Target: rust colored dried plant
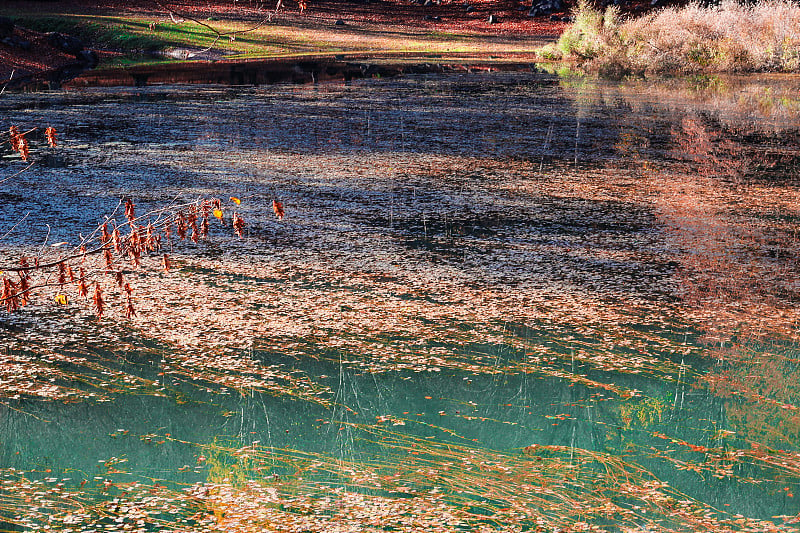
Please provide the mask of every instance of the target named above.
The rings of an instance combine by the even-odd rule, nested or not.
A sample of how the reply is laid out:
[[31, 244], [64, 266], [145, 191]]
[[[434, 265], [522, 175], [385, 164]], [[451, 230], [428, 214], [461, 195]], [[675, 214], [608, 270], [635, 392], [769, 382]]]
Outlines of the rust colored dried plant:
[[45, 135], [48, 145], [53, 148], [57, 146], [56, 130], [52, 127], [47, 127], [45, 130]]
[[30, 147], [26, 135], [37, 129], [34, 128], [25, 132], [20, 132], [19, 128], [13, 125], [9, 127], [9, 137], [8, 142], [14, 152], [18, 153], [23, 161], [28, 161], [30, 157]]
[[96, 315], [98, 318], [102, 318], [104, 311], [104, 305], [103, 292], [99, 282], [95, 284], [95, 288], [93, 296], [93, 302], [95, 310]]
[[[73, 285], [78, 298], [88, 299], [89, 284], [94, 283], [92, 303], [96, 316], [102, 317], [107, 309], [101, 278], [107, 276], [120, 288], [125, 317], [136, 317], [131, 285], [125, 278], [126, 269], [143, 269], [146, 258], [160, 264], [167, 273], [173, 268], [169, 256], [161, 253], [163, 235], [171, 243], [171, 228], [176, 226], [178, 236], [183, 240], [188, 239], [196, 243], [208, 237], [210, 231], [208, 215], [213, 205], [221, 205], [218, 200], [201, 199], [184, 204], [157, 209], [140, 216], [136, 215], [134, 202], [129, 199], [124, 202], [124, 221], [111, 216], [77, 246], [62, 252], [56, 257], [21, 258], [18, 265], [0, 265], [0, 281], [2, 288], [0, 303], [9, 312], [15, 312], [29, 303], [32, 295], [45, 292], [47, 287], [57, 287], [65, 303], [67, 298], [63, 291], [67, 285]], [[234, 231], [241, 239], [245, 220], [235, 212], [232, 216]], [[125, 227], [130, 228], [126, 233], [120, 230]]]
[[278, 219], [281, 220], [284, 218], [285, 214], [284, 208], [282, 203], [276, 200], [273, 200], [272, 206], [275, 214]]
[[235, 211], [232, 216], [232, 223], [234, 231], [239, 238], [243, 238], [244, 222], [241, 216], [240, 217]]

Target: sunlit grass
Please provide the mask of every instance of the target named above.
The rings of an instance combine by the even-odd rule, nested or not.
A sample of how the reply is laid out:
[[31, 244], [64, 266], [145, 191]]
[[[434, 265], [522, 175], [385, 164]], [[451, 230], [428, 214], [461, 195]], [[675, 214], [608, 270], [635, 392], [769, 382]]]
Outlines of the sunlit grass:
[[516, 40], [482, 39], [476, 35], [418, 31], [381, 31], [389, 29], [376, 26], [356, 26], [334, 27], [328, 22], [311, 21], [301, 26], [283, 21], [269, 22], [249, 32], [254, 23], [221, 20], [203, 21], [224, 36], [220, 36], [210, 29], [189, 21], [176, 23], [169, 19], [151, 19], [133, 16], [80, 16], [67, 14], [11, 13], [23, 24], [41, 31], [59, 31], [76, 35], [87, 40], [93, 46], [127, 53], [185, 48], [195, 51], [208, 48], [228, 59], [283, 57], [346, 53], [366, 55], [424, 53], [461, 54], [521, 53], [532, 54], [539, 43]]

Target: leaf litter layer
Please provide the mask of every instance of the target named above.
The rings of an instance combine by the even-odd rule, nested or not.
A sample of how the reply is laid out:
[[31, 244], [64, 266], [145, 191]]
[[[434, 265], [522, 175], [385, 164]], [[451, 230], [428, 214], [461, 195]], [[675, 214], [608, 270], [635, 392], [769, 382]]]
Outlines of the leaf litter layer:
[[[757, 530], [788, 529], [798, 510], [797, 396], [786, 378], [796, 372], [797, 306], [792, 274], [797, 265], [796, 155], [779, 141], [797, 130], [721, 120], [706, 103], [663, 110], [626, 86], [559, 84], [553, 76], [508, 75], [425, 78], [340, 86], [255, 89], [166, 89], [9, 97], [3, 104], [15, 123], [53, 124], [64, 136], [66, 168], [40, 168], [19, 177], [14, 190], [37, 190], [36, 196], [7, 192], [11, 213], [29, 214], [28, 232], [50, 224], [57, 239], [68, 240], [127, 195], [146, 207], [181, 197], [235, 196], [248, 223], [245, 240], [219, 231], [200, 245], [175, 245], [173, 271], [130, 270], [138, 311], [136, 320], [125, 320], [117, 305], [99, 325], [75, 296], [67, 310], [47, 305], [4, 317], [3, 395], [8, 419], [71, 420], [76, 404], [100, 402], [111, 414], [133, 394], [175, 404], [162, 422], [139, 423], [141, 430], [106, 431], [143, 457], [167, 446], [183, 447], [163, 473], [133, 468], [71, 477], [67, 458], [48, 474], [30, 466], [41, 443], [21, 447], [27, 459], [6, 458], [3, 516], [9, 523], [80, 528], [246, 529], [256, 523], [282, 530], [474, 530]], [[200, 434], [181, 419], [180, 405], [195, 406], [210, 417]], [[19, 230], [2, 252], [17, 258], [27, 237]], [[238, 445], [221, 445], [212, 435], [231, 433]], [[285, 205], [286, 219], [276, 221], [271, 201]], [[75, 503], [68, 510], [58, 504], [67, 492]], [[765, 154], [740, 163], [740, 152]]]

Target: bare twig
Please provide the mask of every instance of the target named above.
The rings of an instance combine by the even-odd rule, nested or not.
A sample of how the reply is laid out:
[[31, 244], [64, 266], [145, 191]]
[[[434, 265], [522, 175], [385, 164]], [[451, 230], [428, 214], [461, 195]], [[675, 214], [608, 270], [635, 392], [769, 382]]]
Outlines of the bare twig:
[[[141, 266], [140, 259], [157, 256], [162, 248], [162, 235], [171, 243], [172, 225], [175, 229], [174, 235], [181, 240], [188, 239], [196, 243], [206, 238], [209, 232], [209, 219], [212, 215], [224, 225], [221, 203], [219, 199], [200, 198], [194, 201], [180, 204], [173, 203], [168, 206], [152, 210], [138, 217], [134, 215], [135, 204], [130, 200], [125, 200], [125, 220], [117, 220], [120, 202], [111, 217], [106, 217], [88, 237], [81, 235], [80, 244], [71, 246], [63, 253], [60, 249], [67, 242], [50, 245], [59, 248], [58, 253], [47, 252], [51, 226], [40, 248], [33, 257], [21, 257], [18, 264], [0, 265], [3, 274], [18, 273], [19, 281], [3, 276], [0, 304], [5, 305], [10, 313], [28, 304], [33, 293], [41, 289], [55, 287], [63, 287], [68, 283], [78, 282], [77, 291], [80, 296], [88, 297], [87, 283], [94, 283], [95, 293], [93, 298], [97, 316], [103, 317], [103, 300], [99, 275], [110, 275], [125, 293], [125, 316], [129, 318], [135, 315], [130, 285], [124, 281], [125, 264], [129, 260], [137, 270]], [[234, 231], [241, 239], [243, 223], [242, 218], [234, 210], [231, 225]], [[80, 276], [75, 276], [70, 262], [77, 259], [81, 262]], [[101, 262], [83, 263], [87, 257], [102, 254]], [[168, 271], [170, 263], [168, 255], [164, 254], [162, 258], [164, 269]], [[58, 294], [55, 301], [66, 306], [66, 295]], [[126, 235], [122, 235], [120, 230], [127, 226], [131, 231]]]
[[0, 180], [0, 184], [1, 184], [12, 179], [17, 177], [23, 173], [31, 168], [34, 164], [34, 162], [30, 162], [26, 167], [15, 173], [5, 178], [1, 179]]
[[4, 235], [0, 236], [0, 242], [9, 236], [25, 219], [29, 216], [30, 212], [28, 212], [7, 231]]
[[[101, 253], [110, 245], [106, 242], [101, 242], [89, 249], [84, 249], [86, 244], [96, 239], [102, 225], [101, 223], [93, 232], [90, 236], [83, 239], [80, 245], [73, 247], [70, 254], [53, 261], [46, 263], [40, 263], [36, 265], [20, 266], [0, 265], [0, 271], [9, 272], [25, 272], [50, 268], [55, 267], [62, 263], [85, 256], [93, 255]], [[199, 206], [204, 200], [199, 200], [178, 205], [172, 205], [151, 211], [138, 217], [131, 222], [135, 225], [140, 223], [144, 220], [148, 220], [157, 215], [156, 224], [159, 228], [165, 222], [160, 218], [166, 213], [173, 213], [192, 206]], [[107, 217], [106, 222], [114, 222], [113, 217]]]
[[40, 250], [40, 254], [38, 255], [43, 255], [45, 249], [51, 232], [51, 228], [49, 224], [45, 224], [47, 228], [47, 234], [46, 234]]
[[656, 51], [660, 53], [664, 53], [666, 52], [649, 41], [644, 41], [645, 43], [651, 47]]
[[[25, 136], [37, 130], [38, 128], [39, 127], [34, 127], [24, 132], [19, 134], [19, 135], [24, 137]], [[10, 135], [10, 134], [6, 132], [5, 135], [11, 136]]]
[[7, 87], [8, 83], [10, 83], [13, 79], [13, 77], [15, 73], [15, 69], [12, 69], [11, 73], [9, 77], [4, 83], [2, 89], [0, 89], [0, 95], [1, 97], [4, 93]]

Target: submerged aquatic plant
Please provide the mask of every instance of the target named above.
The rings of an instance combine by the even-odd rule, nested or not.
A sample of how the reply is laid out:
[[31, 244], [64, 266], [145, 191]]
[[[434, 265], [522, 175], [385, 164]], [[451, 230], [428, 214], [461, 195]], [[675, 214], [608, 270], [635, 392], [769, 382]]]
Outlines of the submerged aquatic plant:
[[[159, 484], [115, 480], [103, 475], [89, 482], [55, 477], [30, 478], [30, 474], [7, 469], [0, 476], [5, 495], [0, 501], [0, 515], [10, 522], [34, 529], [44, 526], [57, 531], [90, 529], [101, 524], [108, 531], [144, 531], [154, 529], [169, 531], [385, 531], [427, 532], [462, 531], [590, 531], [599, 532], [643, 529], [656, 532], [692, 530], [718, 532], [753, 531], [788, 531], [775, 523], [726, 515], [677, 491], [642, 468], [610, 455], [566, 446], [534, 445], [509, 453], [464, 444], [413, 437], [377, 426], [352, 427], [375, 449], [372, 459], [350, 462], [324, 454], [255, 444], [233, 448], [220, 443], [192, 444], [199, 452], [199, 468], [209, 468], [209, 480], [183, 488]], [[120, 460], [111, 458], [105, 465], [119, 475]], [[36, 503], [16, 516], [2, 513], [19, 513], [25, 500]]]

